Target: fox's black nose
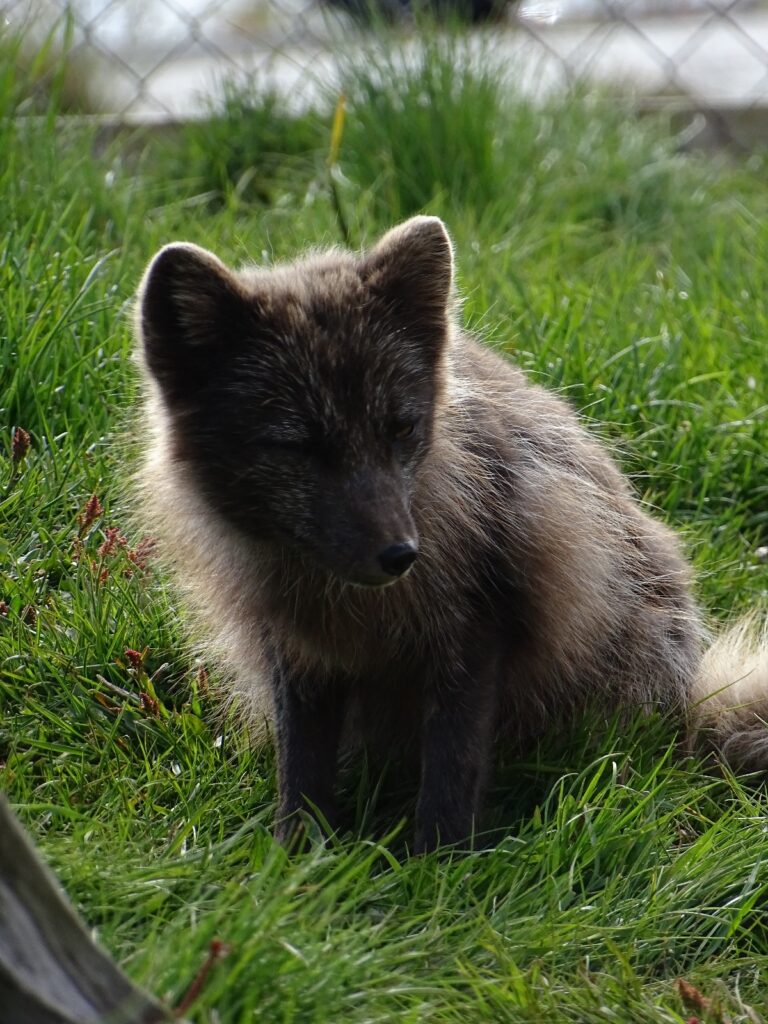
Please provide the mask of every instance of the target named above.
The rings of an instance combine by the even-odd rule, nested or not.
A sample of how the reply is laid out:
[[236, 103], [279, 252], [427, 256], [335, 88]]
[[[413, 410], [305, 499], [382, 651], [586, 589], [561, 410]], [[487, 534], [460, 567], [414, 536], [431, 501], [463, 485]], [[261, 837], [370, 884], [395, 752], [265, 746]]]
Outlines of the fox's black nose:
[[418, 552], [416, 544], [410, 541], [406, 541], [391, 545], [378, 554], [378, 561], [382, 569], [388, 574], [394, 577], [398, 577], [404, 574], [410, 567], [417, 557]]

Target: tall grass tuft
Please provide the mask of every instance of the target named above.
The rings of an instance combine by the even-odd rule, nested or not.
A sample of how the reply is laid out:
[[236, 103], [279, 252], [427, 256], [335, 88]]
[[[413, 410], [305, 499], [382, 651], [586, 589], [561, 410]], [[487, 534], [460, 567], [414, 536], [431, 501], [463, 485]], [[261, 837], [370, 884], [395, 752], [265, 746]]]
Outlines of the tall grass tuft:
[[363, 188], [371, 190], [377, 215], [396, 220], [422, 209], [442, 195], [449, 201], [476, 205], [496, 198], [505, 188], [504, 148], [508, 135], [507, 114], [503, 100], [504, 78], [455, 35], [428, 36], [423, 44], [406, 49], [372, 43], [361, 55], [349, 60], [342, 70], [341, 89], [347, 98], [348, 114], [340, 162], [345, 173]]

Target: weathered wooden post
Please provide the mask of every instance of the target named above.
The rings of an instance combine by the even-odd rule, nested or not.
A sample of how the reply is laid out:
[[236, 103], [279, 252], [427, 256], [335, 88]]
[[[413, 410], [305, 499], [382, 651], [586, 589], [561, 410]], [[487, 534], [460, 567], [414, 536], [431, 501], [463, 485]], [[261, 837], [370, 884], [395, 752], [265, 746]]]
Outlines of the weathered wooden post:
[[157, 1024], [173, 1019], [173, 1013], [133, 984], [104, 951], [95, 944], [50, 870], [45, 865], [0, 792], [0, 1024]]

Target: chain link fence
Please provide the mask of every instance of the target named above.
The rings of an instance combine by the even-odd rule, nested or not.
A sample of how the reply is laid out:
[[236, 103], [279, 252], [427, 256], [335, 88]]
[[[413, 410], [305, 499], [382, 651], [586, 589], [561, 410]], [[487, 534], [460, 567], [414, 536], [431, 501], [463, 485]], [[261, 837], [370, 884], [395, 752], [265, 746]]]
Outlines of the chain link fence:
[[[79, 82], [82, 109], [107, 114], [120, 121], [179, 120], [204, 114], [223, 79], [242, 73], [253, 74], [297, 103], [310, 102], [316, 90], [332, 86], [340, 55], [368, 45], [374, 29], [350, 13], [348, 0], [113, 0], [13, 0], [0, 5], [5, 32], [22, 33], [33, 48], [57, 37]], [[768, 0], [508, 0], [505, 7], [467, 29], [468, 37], [506, 69], [520, 90], [535, 97], [584, 81], [635, 95], [642, 106], [666, 104], [698, 117], [696, 133], [750, 147], [764, 140], [768, 105]], [[407, 6], [398, 6], [395, 30], [405, 47], [418, 46], [418, 30], [409, 20]], [[376, 0], [380, 3], [407, 4], [408, 0]]]

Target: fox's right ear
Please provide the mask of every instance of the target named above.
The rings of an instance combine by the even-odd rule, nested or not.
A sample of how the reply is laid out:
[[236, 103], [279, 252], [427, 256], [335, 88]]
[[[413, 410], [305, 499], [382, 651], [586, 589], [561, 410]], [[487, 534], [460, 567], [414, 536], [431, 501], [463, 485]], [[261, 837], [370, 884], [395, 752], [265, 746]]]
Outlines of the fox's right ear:
[[443, 222], [435, 216], [414, 216], [387, 232], [362, 260], [361, 271], [364, 279], [375, 295], [383, 301], [389, 314], [407, 325], [412, 336], [420, 336], [425, 343], [438, 348], [445, 339], [452, 302], [453, 284], [453, 249], [450, 238]]
[[136, 326], [146, 364], [151, 373], [166, 390], [188, 386], [203, 375], [214, 359], [221, 359], [225, 349], [244, 336], [253, 317], [253, 310], [243, 294], [236, 278], [216, 256], [204, 249], [189, 243], [173, 243], [162, 248], [150, 262], [139, 288], [136, 312]]

